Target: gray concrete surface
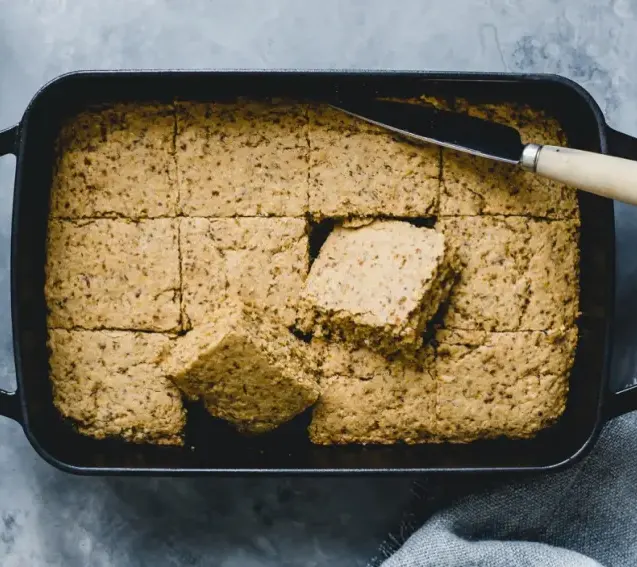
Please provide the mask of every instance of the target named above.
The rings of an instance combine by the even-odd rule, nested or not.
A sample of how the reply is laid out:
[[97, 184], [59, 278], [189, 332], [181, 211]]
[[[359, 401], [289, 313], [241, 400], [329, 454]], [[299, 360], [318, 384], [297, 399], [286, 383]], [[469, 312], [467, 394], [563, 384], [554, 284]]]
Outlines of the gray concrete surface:
[[[440, 2], [368, 0], [305, 2], [290, 0], [255, 1], [99, 0], [0, 0], [0, 130], [18, 121], [31, 96], [44, 83], [62, 72], [83, 68], [356, 68], [556, 72], [574, 79], [591, 92], [614, 127], [637, 136], [637, 0], [447, 0]], [[4, 567], [60, 567], [207, 566], [240, 567], [273, 566], [364, 566], [374, 554], [388, 531], [396, 529], [411, 492], [409, 479], [163, 479], [159, 480], [75, 478], [54, 470], [35, 455], [17, 424], [0, 417], [0, 564]], [[637, 239], [637, 215], [631, 207], [617, 207], [619, 258], [618, 301], [621, 305], [613, 377], [615, 385], [636, 383], [637, 309], [637, 261], [633, 244]], [[14, 382], [9, 309], [9, 250], [13, 157], [0, 158], [0, 387], [11, 388]]]

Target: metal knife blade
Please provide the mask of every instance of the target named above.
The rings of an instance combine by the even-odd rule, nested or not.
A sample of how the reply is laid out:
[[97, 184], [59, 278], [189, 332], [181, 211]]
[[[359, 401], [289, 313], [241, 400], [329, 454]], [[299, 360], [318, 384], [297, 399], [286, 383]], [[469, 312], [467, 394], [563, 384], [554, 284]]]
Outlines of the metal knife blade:
[[524, 147], [518, 131], [514, 128], [462, 114], [406, 103], [381, 100], [340, 100], [330, 105], [348, 114], [384, 128], [414, 141], [430, 143], [511, 164], [519, 165]]

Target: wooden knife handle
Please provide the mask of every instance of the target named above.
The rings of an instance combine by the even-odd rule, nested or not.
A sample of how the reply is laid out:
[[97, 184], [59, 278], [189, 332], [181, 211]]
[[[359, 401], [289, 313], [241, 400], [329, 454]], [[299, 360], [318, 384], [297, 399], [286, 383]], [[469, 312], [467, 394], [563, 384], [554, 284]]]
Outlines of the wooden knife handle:
[[637, 161], [569, 148], [546, 145], [539, 147], [534, 161], [536, 173], [540, 175], [595, 194], [637, 206]]

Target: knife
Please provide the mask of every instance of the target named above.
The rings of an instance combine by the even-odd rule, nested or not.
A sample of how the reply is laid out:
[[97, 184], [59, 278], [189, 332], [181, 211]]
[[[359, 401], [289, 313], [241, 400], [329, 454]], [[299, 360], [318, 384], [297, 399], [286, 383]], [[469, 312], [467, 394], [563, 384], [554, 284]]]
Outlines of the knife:
[[520, 167], [525, 170], [588, 192], [627, 203], [637, 205], [637, 161], [565, 147], [530, 143], [523, 144], [519, 133], [515, 128], [470, 116], [407, 103], [381, 100], [338, 100], [331, 107], [420, 143], [430, 143]]

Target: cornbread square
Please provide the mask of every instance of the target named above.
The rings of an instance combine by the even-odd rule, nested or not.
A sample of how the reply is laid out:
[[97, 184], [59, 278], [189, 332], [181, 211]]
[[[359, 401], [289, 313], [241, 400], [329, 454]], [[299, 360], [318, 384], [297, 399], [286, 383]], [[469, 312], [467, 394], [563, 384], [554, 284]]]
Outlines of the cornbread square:
[[166, 378], [152, 361], [170, 344], [171, 339], [164, 334], [117, 331], [90, 331], [50, 329], [48, 345], [50, 350], [50, 377], [53, 385], [54, 403], [62, 415], [73, 420], [81, 433], [95, 438], [120, 437], [132, 442], [168, 445], [183, 445], [182, 434], [185, 423], [185, 413], [178, 389]]
[[179, 296], [180, 292], [177, 220], [164, 219], [142, 220], [138, 221], [106, 219], [75, 221], [50, 219], [48, 235], [45, 294], [49, 311], [49, 326], [60, 328], [80, 327], [87, 329], [105, 328], [126, 330], [173, 331], [180, 328]]
[[286, 218], [244, 218], [222, 219], [184, 218], [181, 222], [180, 236], [181, 242], [184, 316], [194, 326], [207, 322], [212, 314], [229, 298], [238, 298], [244, 303], [264, 309], [288, 326], [296, 321], [298, 297], [308, 271], [309, 258], [307, 224], [304, 219]]
[[[440, 202], [440, 215], [510, 214], [559, 219], [577, 218], [579, 213], [576, 189], [523, 171], [516, 167], [445, 149], [442, 154], [442, 182]], [[501, 104], [488, 104], [472, 105], [461, 99], [456, 104], [457, 110], [475, 117], [492, 121], [516, 128], [520, 133], [523, 143], [566, 145], [566, 137], [558, 122], [544, 113], [526, 106], [518, 107]]]
[[556, 219], [577, 217], [578, 209], [576, 190], [545, 178], [522, 170], [518, 167], [459, 152], [444, 149], [442, 161], [442, 182], [440, 202], [440, 212], [442, 216], [487, 214], [520, 215]]
[[440, 330], [436, 338], [438, 343], [435, 370], [437, 382], [437, 401], [436, 405], [437, 433], [443, 439], [454, 442], [467, 442], [475, 439], [502, 436], [517, 438], [529, 437], [556, 420], [564, 411], [568, 389], [568, 376], [573, 363], [578, 331], [572, 327], [565, 330], [541, 332], [491, 333], [485, 332]]
[[316, 334], [341, 338], [362, 346], [367, 346], [389, 354], [401, 349], [416, 349], [421, 345], [424, 328], [447, 296], [455, 278], [455, 258], [444, 235], [432, 229], [417, 227], [403, 221], [377, 221], [358, 228], [336, 227], [328, 237], [312, 266], [301, 296], [304, 308], [313, 313], [312, 324]]
[[307, 114], [305, 106], [296, 104], [256, 102], [239, 102], [231, 104], [180, 102], [177, 108], [177, 124], [176, 153], [180, 191], [180, 212], [187, 216], [213, 216], [222, 217], [245, 216], [303, 216], [308, 210], [308, 169]]
[[174, 160], [174, 110], [172, 105], [137, 105], [117, 105], [99, 110], [84, 111], [63, 127], [58, 142], [58, 160], [52, 183], [51, 216], [70, 218], [119, 216], [138, 218], [176, 215], [177, 208], [176, 166]]
[[483, 217], [442, 218], [439, 222], [439, 229], [448, 239], [451, 246], [456, 250], [462, 264], [459, 280], [452, 290], [444, 322], [446, 327], [469, 330], [508, 331], [557, 329], [571, 327], [579, 314], [579, 220], [544, 221], [520, 217]]
[[386, 216], [420, 217], [436, 215], [438, 203], [440, 162], [440, 150], [435, 146], [423, 146], [411, 144], [373, 126], [351, 118], [345, 114], [334, 111], [310, 110], [310, 185], [309, 205], [311, 214], [316, 217], [360, 217], [381, 215]]
[[425, 347], [419, 354], [416, 360], [408, 361], [398, 358], [389, 360], [375, 352], [362, 348], [358, 349], [342, 343], [328, 343], [316, 338], [311, 344], [322, 363], [319, 369], [319, 381], [321, 388], [321, 396], [314, 408], [309, 433], [312, 442], [320, 445], [343, 444], [390, 444], [401, 442], [412, 444], [436, 441], [435, 430], [436, 381], [433, 375], [433, 352], [430, 347]]
[[316, 401], [320, 392], [315, 378], [316, 364], [310, 346], [293, 336], [286, 328], [241, 307], [234, 306], [215, 313], [207, 324], [193, 330], [178, 339], [164, 366], [170, 379], [190, 398], [202, 397], [209, 412], [213, 415], [228, 421], [244, 432], [261, 433], [271, 430], [300, 413]]

